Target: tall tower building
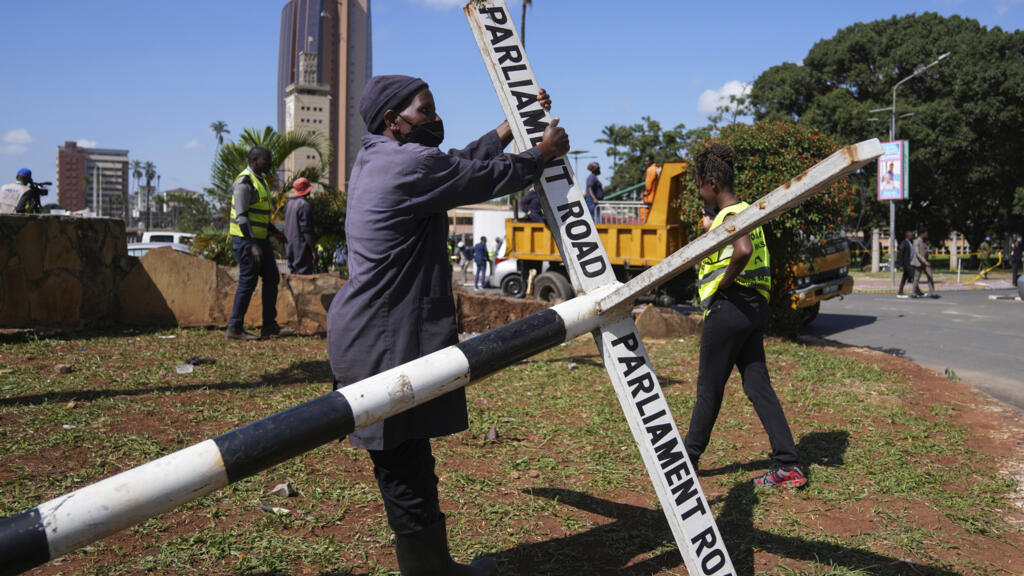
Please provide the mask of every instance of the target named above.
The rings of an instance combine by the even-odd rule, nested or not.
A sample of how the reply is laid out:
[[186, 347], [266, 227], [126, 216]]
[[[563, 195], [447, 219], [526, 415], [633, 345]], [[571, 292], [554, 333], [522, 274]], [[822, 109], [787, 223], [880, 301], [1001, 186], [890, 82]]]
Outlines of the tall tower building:
[[[287, 86], [284, 104], [285, 117], [284, 130], [288, 131], [302, 128], [320, 133], [329, 138], [330, 114], [330, 105], [329, 88], [319, 82], [317, 74], [317, 55], [313, 52], [300, 52], [300, 72], [298, 81]], [[311, 148], [300, 148], [285, 160], [284, 167], [287, 174], [294, 175], [306, 167], [320, 165], [321, 160], [317, 152]]]
[[[344, 187], [366, 126], [358, 113], [358, 102], [366, 82], [372, 74], [370, 0], [289, 0], [282, 11], [278, 75], [278, 130], [288, 130], [288, 86], [303, 86], [303, 69], [309, 70], [309, 60], [313, 60], [318, 84], [326, 87], [326, 131], [332, 146], [329, 181], [332, 186]], [[313, 58], [302, 53], [311, 53]]]

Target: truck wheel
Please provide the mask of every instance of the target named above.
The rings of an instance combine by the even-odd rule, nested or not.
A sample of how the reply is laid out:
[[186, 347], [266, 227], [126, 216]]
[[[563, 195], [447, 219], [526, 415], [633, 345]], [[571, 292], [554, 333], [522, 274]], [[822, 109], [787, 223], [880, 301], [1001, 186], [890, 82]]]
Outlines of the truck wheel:
[[525, 283], [522, 277], [519, 273], [510, 273], [501, 281], [501, 289], [504, 295], [513, 298], [520, 298], [524, 296], [526, 288]]
[[819, 313], [820, 309], [820, 303], [817, 303], [812, 306], [799, 309], [803, 316], [802, 324], [805, 326], [809, 324], [815, 320]]
[[554, 302], [567, 300], [572, 298], [574, 294], [573, 290], [567, 278], [556, 272], [546, 272], [536, 277], [534, 281], [534, 296], [541, 300], [549, 302]]

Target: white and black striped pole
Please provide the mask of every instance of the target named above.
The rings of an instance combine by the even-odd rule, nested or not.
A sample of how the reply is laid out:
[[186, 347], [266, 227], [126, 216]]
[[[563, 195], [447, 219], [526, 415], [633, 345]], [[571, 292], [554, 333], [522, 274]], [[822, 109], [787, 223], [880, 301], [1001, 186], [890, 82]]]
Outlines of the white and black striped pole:
[[[672, 500], [690, 504], [679, 513], [682, 517], [696, 506], [707, 509], [705, 500], [695, 500], [696, 479], [682, 467], [686, 454], [663, 433], [667, 416], [653, 407], [665, 401], [652, 395], [657, 383], [628, 314], [632, 300], [699, 262], [701, 258], [759, 226], [881, 154], [881, 145], [875, 139], [842, 149], [790, 183], [769, 194], [731, 220], [732, 225], [719, 227], [695, 240], [647, 273], [625, 284], [613, 282], [544, 311], [452, 346], [271, 416], [51, 500], [25, 512], [0, 520], [0, 575], [17, 574], [207, 494], [357, 430], [480, 379], [532, 355], [600, 328], [602, 352], [620, 370], [629, 387], [627, 401], [640, 412], [641, 433], [654, 449], [646, 452], [668, 481]], [[715, 562], [713, 533], [707, 533], [693, 545], [703, 543], [703, 557]]]

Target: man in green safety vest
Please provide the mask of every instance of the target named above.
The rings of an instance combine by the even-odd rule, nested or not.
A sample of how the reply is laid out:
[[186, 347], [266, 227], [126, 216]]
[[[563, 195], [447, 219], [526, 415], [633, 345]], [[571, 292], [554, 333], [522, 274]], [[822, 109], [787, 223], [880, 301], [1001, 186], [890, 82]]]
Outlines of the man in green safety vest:
[[263, 277], [262, 298], [263, 311], [261, 337], [265, 338], [286, 331], [276, 323], [276, 301], [280, 276], [269, 237], [271, 233], [280, 237], [280, 233], [271, 223], [271, 197], [265, 177], [272, 165], [272, 154], [266, 147], [256, 146], [248, 152], [248, 167], [239, 174], [234, 183], [229, 233], [239, 266], [239, 276], [233, 307], [226, 334], [228, 339], [255, 340], [259, 337], [244, 330], [244, 318], [259, 279]]
[[[740, 370], [744, 391], [752, 403], [769, 437], [773, 462], [771, 470], [754, 480], [755, 485], [765, 487], [801, 487], [807, 481], [799, 465], [798, 452], [782, 407], [771, 385], [765, 359], [763, 331], [770, 314], [769, 302], [771, 283], [769, 255], [763, 231], [760, 227], [705, 258], [699, 268], [699, 295], [704, 313], [700, 351], [696, 401], [684, 443], [695, 470], [700, 457], [706, 448], [722, 402], [725, 385], [735, 365]], [[729, 146], [715, 143], [698, 153], [693, 162], [699, 194], [704, 206], [703, 226], [708, 230], [718, 227], [749, 205], [739, 200], [733, 191], [735, 153]]]

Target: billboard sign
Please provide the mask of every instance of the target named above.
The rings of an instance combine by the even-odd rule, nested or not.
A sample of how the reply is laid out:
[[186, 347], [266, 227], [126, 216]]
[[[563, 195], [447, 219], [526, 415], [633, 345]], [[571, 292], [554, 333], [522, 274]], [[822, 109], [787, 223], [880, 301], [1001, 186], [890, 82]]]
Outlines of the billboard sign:
[[877, 182], [878, 200], [904, 200], [909, 198], [909, 143], [906, 139], [882, 143], [883, 153], [878, 159], [878, 178]]

